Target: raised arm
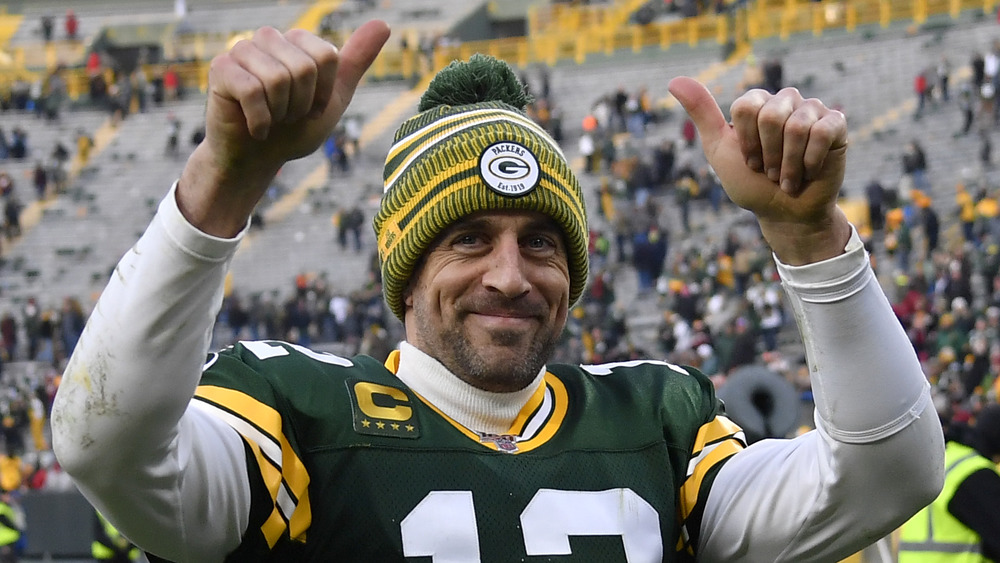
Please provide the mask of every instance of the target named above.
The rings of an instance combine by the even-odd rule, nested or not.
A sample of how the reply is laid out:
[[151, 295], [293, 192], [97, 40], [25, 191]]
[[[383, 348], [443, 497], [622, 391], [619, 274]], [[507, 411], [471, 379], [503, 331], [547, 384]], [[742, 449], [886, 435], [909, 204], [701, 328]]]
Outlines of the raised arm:
[[680, 77], [671, 82], [671, 90], [695, 121], [703, 140], [705, 153], [733, 201], [754, 213], [771, 248], [803, 338], [815, 398], [817, 430], [791, 440], [762, 440], [733, 457], [721, 470], [711, 490], [702, 523], [699, 557], [715, 561], [838, 561], [887, 534], [936, 496], [943, 482], [943, 439], [921, 366], [874, 275], [861, 242], [835, 202], [844, 176], [847, 135], [845, 116], [814, 99], [804, 99], [794, 88], [772, 95], [760, 90], [749, 91], [732, 105], [732, 123], [727, 123], [710, 92], [694, 80]]
[[190, 404], [209, 345], [212, 326], [221, 303], [224, 275], [253, 207], [283, 163], [314, 151], [341, 117], [361, 77], [387, 38], [388, 30], [383, 22], [370, 22], [356, 31], [340, 51], [300, 29], [283, 34], [266, 27], [214, 60], [210, 71], [205, 140], [195, 151], [146, 232], [120, 262], [92, 314], [66, 370], [52, 410], [53, 446], [57, 457], [85, 495], [120, 530], [142, 548], [170, 561], [219, 561], [239, 543], [248, 520], [249, 494], [244, 446], [235, 431]]

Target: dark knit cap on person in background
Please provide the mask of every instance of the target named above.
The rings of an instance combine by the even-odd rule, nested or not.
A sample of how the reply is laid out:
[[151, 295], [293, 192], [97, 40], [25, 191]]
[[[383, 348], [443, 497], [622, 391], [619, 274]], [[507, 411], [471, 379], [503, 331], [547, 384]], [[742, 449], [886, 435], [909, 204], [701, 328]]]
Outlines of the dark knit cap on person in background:
[[981, 454], [991, 459], [1000, 456], [1000, 404], [990, 404], [983, 408], [976, 417], [975, 424], [972, 429], [973, 445]]
[[576, 302], [583, 292], [588, 278], [588, 231], [586, 209], [580, 184], [556, 141], [524, 112], [530, 99], [513, 70], [506, 63], [486, 55], [473, 55], [468, 62], [455, 61], [436, 75], [421, 98], [417, 115], [408, 119], [397, 129], [384, 166], [384, 190], [379, 211], [372, 221], [378, 243], [384, 298], [390, 310], [402, 320], [405, 312], [404, 297], [410, 278], [424, 253], [445, 229], [464, 217], [480, 211], [497, 210], [537, 211], [551, 217], [564, 233], [570, 277], [570, 305]]

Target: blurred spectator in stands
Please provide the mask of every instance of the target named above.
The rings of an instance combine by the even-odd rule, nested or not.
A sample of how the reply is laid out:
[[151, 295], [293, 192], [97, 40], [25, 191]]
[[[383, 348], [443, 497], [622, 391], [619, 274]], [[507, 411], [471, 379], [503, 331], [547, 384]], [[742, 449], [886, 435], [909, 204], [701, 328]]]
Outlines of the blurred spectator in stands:
[[68, 186], [68, 173], [66, 168], [70, 158], [70, 154], [69, 150], [62, 142], [57, 140], [50, 155], [49, 180], [53, 187], [55, 194], [64, 194]]
[[52, 41], [55, 22], [54, 17], [50, 14], [42, 14], [40, 21], [40, 30], [44, 41], [48, 42]]
[[0, 160], [6, 160], [10, 155], [9, 148], [9, 144], [5, 130], [0, 126]]
[[78, 129], [76, 134], [77, 152], [77, 157], [81, 166], [84, 166], [88, 164], [91, 153], [94, 147], [94, 140], [83, 128]]
[[35, 360], [55, 365], [56, 360], [55, 341], [56, 326], [53, 311], [49, 309], [44, 309], [40, 315], [38, 333], [38, 351]]
[[168, 156], [176, 158], [179, 154], [179, 143], [181, 128], [181, 122], [174, 112], [169, 112], [167, 116], [167, 139], [165, 153]]
[[640, 296], [647, 294], [655, 287], [656, 280], [662, 274], [669, 249], [668, 234], [658, 224], [652, 223], [649, 227], [638, 232], [633, 241], [633, 248], [632, 261], [638, 276], [638, 292]]
[[243, 332], [249, 329], [250, 315], [241, 298], [237, 291], [233, 291], [226, 299], [223, 306], [222, 311], [225, 320], [232, 332], [234, 340], [244, 340], [247, 335]]
[[895, 208], [886, 213], [886, 233], [883, 240], [885, 248], [889, 256], [896, 258], [897, 268], [900, 273], [905, 273], [909, 271], [910, 257], [913, 242], [909, 225], [904, 219], [902, 208]]
[[356, 115], [348, 115], [343, 118], [344, 138], [345, 148], [350, 148], [352, 158], [357, 159], [361, 154], [360, 139], [362, 130], [360, 117]]
[[626, 117], [627, 113], [626, 106], [629, 98], [628, 93], [624, 85], [619, 86], [612, 98], [611, 130], [616, 133], [625, 131], [626, 125]]
[[21, 126], [15, 126], [11, 134], [11, 138], [9, 148], [10, 157], [16, 159], [22, 159], [26, 157], [28, 153], [28, 134]]
[[363, 212], [359, 206], [356, 204], [348, 209], [343, 209], [338, 213], [337, 226], [337, 239], [341, 250], [346, 250], [350, 243], [355, 253], [360, 253], [362, 248], [361, 237], [361, 230], [365, 221]]
[[15, 186], [14, 180], [10, 173], [6, 171], [0, 171], [0, 197], [7, 197], [13, 193]]
[[924, 235], [925, 249], [924, 257], [929, 258], [938, 248], [940, 236], [940, 218], [933, 206], [930, 197], [924, 195], [916, 201], [917, 206], [920, 210], [920, 220]]
[[117, 82], [111, 84], [108, 89], [107, 100], [107, 108], [110, 118], [112, 127], [117, 127], [123, 119], [125, 115], [125, 109], [121, 89]]
[[350, 162], [346, 147], [346, 138], [343, 127], [337, 127], [324, 142], [323, 151], [328, 163], [328, 175], [332, 176], [335, 169], [339, 169], [342, 174], [348, 174], [350, 171]]
[[942, 55], [935, 68], [936, 85], [938, 89], [939, 96], [942, 102], [946, 102], [950, 101], [950, 84], [951, 64], [946, 55]]
[[165, 70], [162, 77], [162, 81], [164, 92], [164, 97], [165, 101], [174, 101], [178, 99], [182, 96], [182, 87], [180, 79], [175, 67], [172, 65], [168, 65]]
[[968, 242], [975, 242], [975, 232], [974, 230], [976, 217], [975, 204], [971, 196], [963, 183], [959, 182], [956, 186], [956, 194], [955, 198], [958, 209], [958, 215], [964, 239]]
[[762, 68], [763, 88], [772, 94], [775, 94], [784, 87], [784, 76], [783, 63], [777, 56], [766, 59], [762, 64]]
[[49, 445], [45, 435], [45, 426], [48, 410], [47, 404], [42, 399], [37, 392], [33, 393], [29, 392], [26, 397], [28, 408], [29, 424], [34, 452], [41, 452], [49, 449]]
[[21, 315], [27, 340], [27, 360], [35, 360], [38, 352], [39, 342], [39, 333], [41, 322], [41, 311], [39, 306], [35, 297], [29, 297], [26, 302]]
[[41, 160], [37, 160], [34, 168], [32, 172], [32, 179], [37, 199], [37, 200], [41, 201], [45, 199], [48, 185], [48, 174]]
[[151, 87], [146, 73], [141, 64], [137, 67], [130, 76], [133, 89], [133, 95], [136, 103], [136, 107], [139, 113], [145, 113], [147, 109]]
[[972, 93], [968, 85], [964, 85], [960, 90], [958, 106], [962, 116], [962, 124], [960, 128], [954, 135], [955, 137], [966, 136], [971, 130], [974, 120], [974, 107]]
[[60, 116], [61, 109], [68, 98], [67, 84], [63, 76], [63, 69], [62, 65], [58, 65], [48, 76], [43, 86], [42, 111], [45, 118], [49, 120], [57, 120]]
[[[96, 72], [89, 77], [88, 90], [90, 100], [92, 105], [98, 109], [108, 109], [111, 102], [109, 95], [109, 88], [103, 72]], [[95, 58], [95, 52], [90, 55]]]
[[[927, 176], [928, 164], [925, 151], [920, 143], [915, 139], [913, 139], [905, 145], [903, 153], [901, 157], [903, 176], [909, 178], [912, 183], [912, 187], [925, 193], [929, 192], [930, 186]], [[905, 200], [909, 200], [909, 193], [901, 194]]]
[[101, 74], [103, 69], [101, 53], [95, 50], [91, 50], [87, 56], [85, 65], [85, 69], [88, 77], [93, 77], [96, 75]]
[[578, 141], [578, 150], [580, 154], [584, 159], [584, 171], [587, 173], [593, 173], [597, 171], [598, 164], [595, 140], [592, 132], [584, 131]]
[[17, 350], [18, 344], [18, 327], [17, 322], [13, 315], [7, 310], [0, 318], [0, 346], [2, 346], [2, 357], [0, 357], [0, 361], [5, 362], [14, 361], [18, 359], [18, 354]]
[[979, 160], [983, 170], [989, 170], [992, 166], [992, 146], [990, 132], [987, 128], [981, 128], [980, 133]]
[[931, 95], [932, 89], [931, 83], [928, 79], [928, 70], [921, 70], [914, 79], [913, 87], [914, 93], [917, 97], [917, 107], [913, 117], [914, 120], [918, 120], [922, 117], [926, 107], [927, 102]]
[[13, 193], [4, 198], [4, 219], [3, 230], [5, 237], [9, 240], [17, 239], [21, 233], [21, 228], [20, 215], [23, 207], [17, 195]]
[[652, 154], [653, 180], [655, 186], [661, 191], [669, 186], [674, 181], [674, 166], [676, 158], [675, 145], [674, 140], [668, 138], [663, 140], [657, 145]]
[[980, 91], [985, 81], [985, 62], [983, 54], [978, 51], [974, 51], [970, 59], [971, 76], [970, 80], [973, 89], [976, 93]]
[[30, 98], [30, 84], [25, 80], [23, 76], [18, 75], [15, 79], [11, 86], [11, 105], [13, 109], [22, 111], [27, 109]]
[[64, 297], [60, 317], [60, 334], [64, 353], [66, 357], [71, 355], [82, 333], [86, 320], [86, 316], [78, 299], [72, 296]]
[[25, 439], [30, 425], [28, 407], [25, 401], [15, 389], [8, 388], [5, 395], [0, 401], [0, 434], [3, 434], [6, 455], [13, 457], [21, 457], [25, 452]]
[[71, 40], [76, 40], [79, 27], [79, 20], [75, 13], [71, 8], [66, 11], [65, 22], [65, 30], [67, 38]]

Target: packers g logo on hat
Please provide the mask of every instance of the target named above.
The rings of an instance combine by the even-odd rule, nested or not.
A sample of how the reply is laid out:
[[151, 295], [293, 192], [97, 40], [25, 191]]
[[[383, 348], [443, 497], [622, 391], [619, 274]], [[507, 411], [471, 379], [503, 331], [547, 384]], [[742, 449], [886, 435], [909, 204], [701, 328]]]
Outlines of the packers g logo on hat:
[[540, 177], [540, 167], [536, 156], [525, 146], [515, 142], [500, 142], [489, 146], [482, 153], [479, 160], [479, 172], [486, 185], [491, 189], [499, 194], [514, 197], [524, 195], [532, 191], [538, 184]]

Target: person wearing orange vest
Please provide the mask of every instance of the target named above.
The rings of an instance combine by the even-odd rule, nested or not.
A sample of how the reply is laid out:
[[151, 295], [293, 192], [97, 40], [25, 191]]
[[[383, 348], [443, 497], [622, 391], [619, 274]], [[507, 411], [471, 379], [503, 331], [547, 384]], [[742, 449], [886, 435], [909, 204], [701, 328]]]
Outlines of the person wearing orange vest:
[[947, 437], [945, 456], [945, 482], [942, 492], [935, 500], [903, 525], [899, 545], [899, 563], [982, 563], [1000, 561], [1000, 472], [997, 465], [1000, 461], [1000, 404], [991, 404], [983, 409], [965, 437]]

